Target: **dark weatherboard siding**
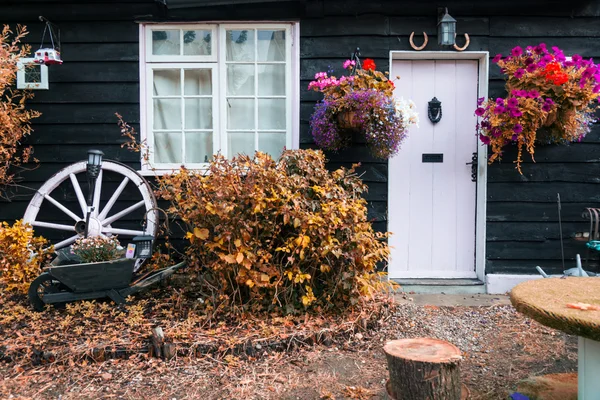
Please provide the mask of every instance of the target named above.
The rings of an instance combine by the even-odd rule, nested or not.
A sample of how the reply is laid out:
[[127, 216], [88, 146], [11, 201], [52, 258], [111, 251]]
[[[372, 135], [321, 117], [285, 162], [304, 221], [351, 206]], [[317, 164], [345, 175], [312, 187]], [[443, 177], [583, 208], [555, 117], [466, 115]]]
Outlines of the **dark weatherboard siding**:
[[[37, 47], [42, 27], [36, 16], [43, 15], [61, 27], [65, 65], [50, 67], [50, 91], [37, 91], [31, 106], [45, 114], [33, 124], [36, 131], [30, 140], [41, 163], [36, 170], [23, 173], [24, 186], [37, 187], [63, 166], [83, 158], [88, 147], [99, 147], [110, 157], [137, 168], [139, 156], [119, 147], [122, 141], [113, 113], [119, 112], [137, 128], [139, 123], [138, 21], [281, 20], [300, 20], [301, 88], [301, 148], [314, 147], [307, 123], [319, 94], [305, 90], [314, 73], [333, 67], [339, 73], [341, 63], [359, 46], [364, 57], [374, 58], [381, 70], [389, 70], [389, 50], [411, 50], [408, 41], [409, 33], [425, 31], [431, 36], [427, 50], [438, 50], [435, 35], [437, 3], [405, 1], [312, 0], [202, 7], [197, 0], [192, 8], [169, 9], [150, 0], [104, 1], [3, 0], [0, 4], [0, 23], [27, 24], [32, 33], [27, 40]], [[518, 175], [512, 163], [514, 152], [510, 149], [506, 155], [506, 163], [489, 166], [488, 173], [487, 273], [532, 273], [535, 265], [540, 264], [555, 272], [561, 267], [556, 193], [560, 193], [563, 203], [563, 228], [565, 236], [565, 255], [571, 260], [584, 246], [570, 239], [576, 232], [588, 229], [581, 217], [583, 207], [600, 205], [600, 129], [596, 126], [584, 142], [567, 147], [540, 147], [536, 154], [537, 163], [525, 162], [523, 176]], [[467, 32], [471, 37], [470, 49], [506, 54], [515, 45], [524, 46], [541, 42], [561, 47], [568, 53], [576, 52], [586, 57], [600, 57], [600, 2], [594, 1], [510, 1], [449, 1], [444, 4], [458, 21], [458, 35]], [[377, 230], [386, 230], [388, 164], [371, 157], [364, 146], [358, 144], [349, 149], [329, 156], [331, 168], [361, 162], [363, 178], [369, 186], [369, 214]], [[31, 192], [21, 188], [13, 203], [0, 203], [0, 220], [13, 220], [22, 217]], [[502, 95], [503, 82], [497, 68], [492, 66], [490, 72], [490, 95]]]

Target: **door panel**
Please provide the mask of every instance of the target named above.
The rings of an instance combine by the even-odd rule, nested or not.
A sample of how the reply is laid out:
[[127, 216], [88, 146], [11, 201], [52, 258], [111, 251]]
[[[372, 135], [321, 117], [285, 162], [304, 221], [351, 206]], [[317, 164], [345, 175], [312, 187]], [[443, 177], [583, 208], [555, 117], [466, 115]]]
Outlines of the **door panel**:
[[[471, 154], [477, 150], [477, 138], [475, 132], [476, 118], [474, 114], [477, 98], [478, 64], [477, 60], [395, 60], [392, 65], [391, 77], [399, 75], [401, 79], [396, 82], [396, 96], [411, 99], [416, 103], [420, 118], [419, 127], [412, 127], [400, 153], [389, 161], [389, 229], [393, 234], [389, 241], [392, 248], [390, 267], [390, 278], [475, 278], [475, 227], [476, 183], [471, 182], [471, 168], [465, 164], [471, 161]], [[434, 96], [442, 102], [442, 119], [436, 124], [430, 122], [427, 111], [428, 103]], [[435, 163], [423, 162], [423, 154], [443, 154], [443, 162]]]

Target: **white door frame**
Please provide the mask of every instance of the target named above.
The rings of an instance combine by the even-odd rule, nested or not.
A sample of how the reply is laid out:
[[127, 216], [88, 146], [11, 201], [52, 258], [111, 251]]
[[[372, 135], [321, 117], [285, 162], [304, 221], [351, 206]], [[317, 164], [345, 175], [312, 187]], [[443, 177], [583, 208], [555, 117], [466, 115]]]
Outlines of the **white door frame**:
[[[475, 247], [475, 265], [476, 275], [479, 280], [485, 281], [486, 241], [486, 219], [487, 197], [487, 146], [478, 145], [477, 149], [478, 159], [476, 201], [476, 224]], [[485, 51], [467, 51], [463, 52], [443, 51], [390, 51], [389, 66], [391, 72], [394, 60], [479, 60], [478, 77], [478, 98], [488, 98], [489, 60], [489, 52]], [[390, 181], [388, 178], [388, 186]]]

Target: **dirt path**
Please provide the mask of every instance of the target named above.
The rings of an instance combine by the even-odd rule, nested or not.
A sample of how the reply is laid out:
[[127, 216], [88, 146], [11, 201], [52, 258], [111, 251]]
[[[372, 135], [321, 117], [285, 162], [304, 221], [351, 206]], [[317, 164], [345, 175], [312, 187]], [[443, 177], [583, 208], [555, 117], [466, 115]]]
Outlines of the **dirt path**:
[[463, 380], [471, 389], [474, 399], [505, 399], [519, 380], [532, 375], [576, 371], [577, 345], [575, 338], [542, 326], [520, 315], [509, 304], [480, 307], [452, 307], [420, 306], [402, 303], [378, 331], [357, 334], [346, 340], [334, 342], [332, 346], [317, 346], [281, 353], [257, 350], [257, 356], [241, 358], [230, 356], [218, 360], [208, 357], [192, 359], [181, 358], [167, 363], [141, 355], [125, 360], [111, 360], [100, 363], [81, 362], [73, 365], [48, 365], [26, 370], [7, 362], [0, 362], [0, 398], [5, 399], [178, 399], [334, 399], [383, 399], [387, 372], [382, 347], [386, 341], [397, 338], [427, 336], [447, 340], [458, 346], [464, 354], [462, 369]]

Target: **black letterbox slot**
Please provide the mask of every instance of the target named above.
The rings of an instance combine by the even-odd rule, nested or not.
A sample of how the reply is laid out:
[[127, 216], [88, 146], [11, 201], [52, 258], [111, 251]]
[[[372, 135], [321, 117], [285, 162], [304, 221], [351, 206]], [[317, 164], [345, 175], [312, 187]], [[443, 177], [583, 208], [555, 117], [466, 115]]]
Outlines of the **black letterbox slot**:
[[422, 162], [425, 163], [442, 163], [443, 161], [443, 154], [441, 153], [426, 153], [422, 154]]

